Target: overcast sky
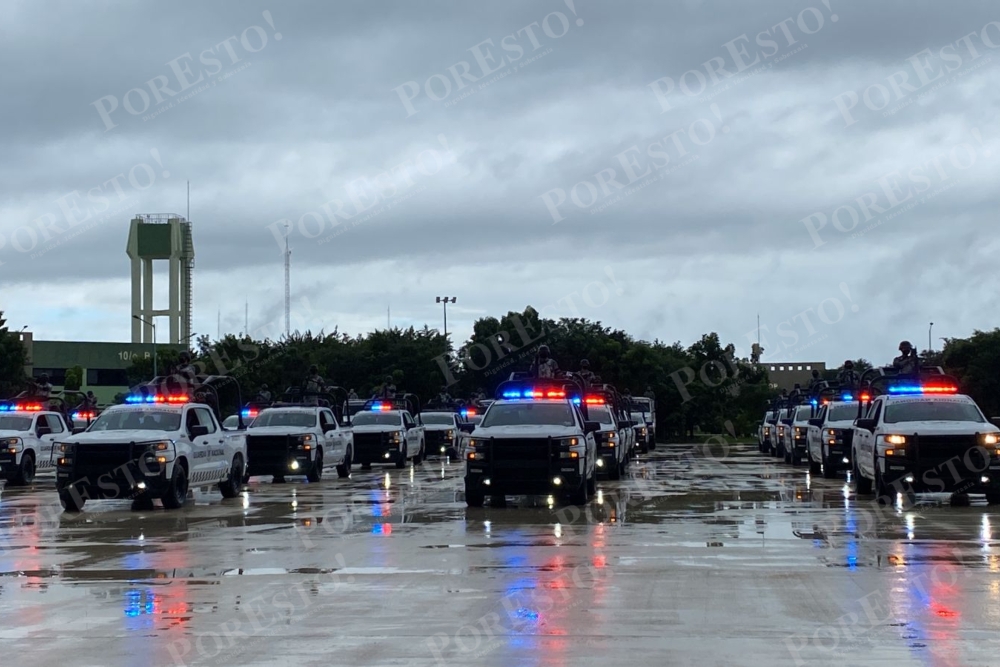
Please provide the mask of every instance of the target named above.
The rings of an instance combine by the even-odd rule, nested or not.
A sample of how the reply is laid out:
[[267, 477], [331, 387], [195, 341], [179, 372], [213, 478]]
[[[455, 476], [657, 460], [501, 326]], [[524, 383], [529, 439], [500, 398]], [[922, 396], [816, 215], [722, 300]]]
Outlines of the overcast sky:
[[[767, 359], [839, 362], [850, 356], [888, 362], [902, 337], [926, 348], [929, 321], [936, 339], [996, 327], [1000, 132], [1000, 12], [995, 1], [940, 3], [775, 0], [756, 3], [562, 0], [486, 3], [434, 2], [60, 2], [8, 0], [0, 5], [0, 56], [4, 82], [0, 108], [0, 305], [13, 329], [28, 325], [38, 339], [129, 341], [128, 224], [134, 213], [185, 212], [185, 181], [190, 180], [196, 251], [194, 332], [212, 335], [243, 330], [247, 299], [250, 330], [275, 335], [283, 332], [283, 220], [291, 222], [293, 328], [358, 333], [385, 326], [388, 306], [393, 326], [441, 326], [437, 295], [458, 297], [448, 313], [449, 330], [465, 341], [476, 318], [535, 305], [546, 317], [581, 316], [626, 330], [639, 339], [690, 342], [712, 330], [747, 354], [760, 316]], [[159, 270], [158, 307], [166, 303], [165, 269]]]

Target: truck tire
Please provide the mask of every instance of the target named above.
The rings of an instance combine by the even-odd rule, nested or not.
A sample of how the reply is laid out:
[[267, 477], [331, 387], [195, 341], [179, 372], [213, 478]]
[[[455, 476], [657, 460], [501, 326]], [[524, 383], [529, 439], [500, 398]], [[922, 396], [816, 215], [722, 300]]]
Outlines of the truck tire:
[[64, 510], [68, 512], [81, 512], [86, 502], [85, 498], [68, 490], [60, 490], [59, 495], [60, 503]]
[[655, 436], [654, 438], [650, 438], [648, 441], [648, 450], [652, 451], [656, 449], [656, 445]]
[[406, 447], [400, 451], [396, 461], [395, 462], [395, 466], [397, 469], [401, 469], [405, 467], [407, 460], [408, 446], [404, 446]]
[[811, 475], [816, 475], [821, 474], [822, 464], [814, 461], [811, 457], [812, 456], [807, 454], [809, 462], [809, 470]]
[[649, 450], [648, 446], [646, 442], [644, 442], [640, 444], [640, 452], [643, 454], [647, 454]]
[[597, 481], [596, 472], [596, 467], [593, 475], [588, 479], [586, 483], [587, 491], [588, 495], [592, 495], [596, 494]]
[[425, 443], [421, 440], [420, 449], [416, 455], [413, 460], [414, 465], [421, 465], [426, 457], [425, 448]]
[[616, 460], [609, 467], [608, 478], [613, 481], [620, 480], [622, 475], [622, 464]]
[[831, 463], [831, 459], [828, 455], [823, 455], [822, 459], [823, 476], [827, 479], [832, 479], [836, 477], [836, 470]]
[[353, 453], [351, 448], [349, 447], [344, 459], [343, 463], [342, 463], [336, 467], [338, 476], [340, 478], [345, 478], [350, 476], [353, 463], [352, 459]]
[[277, 474], [272, 476], [272, 484], [284, 484], [286, 481], [285, 474]]
[[590, 480], [582, 480], [578, 488], [570, 493], [569, 499], [571, 504], [581, 506], [586, 505], [589, 499], [589, 492]]
[[21, 464], [15, 474], [7, 484], [18, 487], [30, 485], [34, 480], [36, 468], [35, 465], [34, 453], [27, 449], [22, 455]]
[[185, 503], [189, 486], [187, 473], [183, 466], [178, 463], [174, 467], [174, 472], [169, 484], [166, 492], [161, 499], [166, 509], [180, 509]]
[[465, 494], [468, 507], [482, 508], [485, 502], [485, 494], [481, 491], [475, 491], [469, 490], [467, 484]]
[[237, 497], [241, 493], [243, 482], [243, 462], [242, 455], [238, 453], [234, 456], [228, 477], [219, 484], [220, 491], [223, 497], [228, 499]]
[[154, 509], [153, 498], [147, 494], [141, 494], [133, 499], [131, 506], [131, 511], [149, 511]]
[[856, 487], [856, 492], [859, 494], [867, 495], [872, 493], [872, 481], [864, 477], [860, 472], [858, 465], [855, 462], [853, 469], [853, 475]]
[[322, 480], [324, 460], [323, 459], [323, 451], [320, 447], [316, 452], [316, 459], [310, 470], [307, 474], [307, 478], [310, 483], [317, 483]]
[[993, 505], [1000, 504], [1000, 492], [986, 492], [986, 498], [988, 505]]

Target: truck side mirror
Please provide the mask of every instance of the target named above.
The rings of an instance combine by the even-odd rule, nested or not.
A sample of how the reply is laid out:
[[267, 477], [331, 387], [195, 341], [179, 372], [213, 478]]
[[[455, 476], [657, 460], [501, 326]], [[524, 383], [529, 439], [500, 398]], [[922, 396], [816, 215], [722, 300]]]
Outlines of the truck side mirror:
[[584, 429], [587, 434], [599, 432], [600, 430], [600, 423], [596, 421], [586, 421], [584, 425]]
[[856, 427], [862, 429], [870, 431], [874, 431], [876, 424], [876, 420], [867, 418], [856, 419], [855, 423]]
[[193, 425], [189, 427], [189, 433], [191, 438], [203, 437], [208, 435], [208, 427], [203, 425]]
[[812, 418], [808, 420], [809, 425], [812, 426], [818, 427], [822, 427], [823, 423], [823, 419], [821, 418]]

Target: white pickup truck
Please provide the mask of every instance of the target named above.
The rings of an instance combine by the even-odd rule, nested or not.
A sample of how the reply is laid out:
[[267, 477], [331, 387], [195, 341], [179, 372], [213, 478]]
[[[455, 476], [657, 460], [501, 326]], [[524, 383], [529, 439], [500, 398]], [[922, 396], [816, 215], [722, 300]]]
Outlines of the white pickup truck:
[[373, 463], [394, 463], [397, 468], [403, 468], [411, 458], [415, 466], [423, 463], [426, 453], [425, 428], [419, 425], [408, 410], [402, 409], [391, 403], [374, 403], [369, 409], [357, 412], [353, 418], [354, 450], [355, 462], [361, 463], [363, 469], [369, 469]]
[[54, 470], [53, 446], [56, 439], [69, 435], [70, 430], [63, 416], [57, 412], [43, 410], [40, 403], [15, 403], [0, 406], [0, 479], [6, 479], [9, 486], [23, 486], [32, 483], [37, 471]]
[[244, 432], [223, 430], [209, 405], [191, 402], [187, 396], [149, 395], [129, 398], [126, 404], [106, 408], [85, 432], [56, 439], [55, 448], [58, 493], [63, 508], [68, 511], [80, 511], [88, 499], [129, 499], [138, 508], [150, 505], [153, 499], [160, 499], [166, 509], [175, 509], [184, 505], [190, 486], [217, 486], [225, 498], [234, 498], [240, 493], [247, 459], [246, 438]]
[[276, 483], [285, 482], [286, 476], [303, 475], [311, 482], [320, 482], [326, 467], [335, 466], [339, 478], [349, 477], [353, 459], [354, 437], [351, 426], [341, 426], [329, 407], [295, 405], [267, 407], [258, 412], [247, 430], [248, 469], [247, 476], [260, 475], [271, 475]]

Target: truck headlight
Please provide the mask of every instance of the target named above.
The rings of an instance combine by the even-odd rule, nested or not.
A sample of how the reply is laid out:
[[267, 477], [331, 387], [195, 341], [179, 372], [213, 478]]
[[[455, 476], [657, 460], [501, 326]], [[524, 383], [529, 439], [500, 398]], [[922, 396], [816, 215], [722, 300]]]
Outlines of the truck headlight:
[[987, 433], [982, 436], [983, 438], [983, 444], [990, 445], [994, 445], [1000, 442], [1000, 436], [995, 433]]
[[402, 432], [400, 431], [395, 431], [389, 434], [392, 441], [398, 443], [400, 440], [402, 436]]
[[10, 438], [2, 441], [4, 448], [6, 448], [9, 453], [16, 453], [24, 450], [23, 441], [19, 438]]
[[449, 440], [454, 439], [455, 435], [454, 431], [452, 430], [447, 430], [445, 434], [445, 438]]
[[892, 445], [902, 445], [906, 443], [906, 436], [902, 435], [895, 434], [885, 435], [885, 443]]
[[173, 441], [157, 441], [145, 444], [146, 453], [156, 456], [156, 461], [162, 463], [174, 460], [176, 452]]
[[885, 450], [885, 457], [901, 457], [905, 456], [905, 449], [902, 447], [893, 447]]

